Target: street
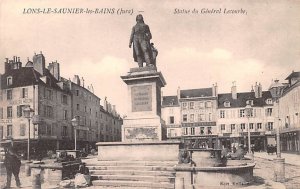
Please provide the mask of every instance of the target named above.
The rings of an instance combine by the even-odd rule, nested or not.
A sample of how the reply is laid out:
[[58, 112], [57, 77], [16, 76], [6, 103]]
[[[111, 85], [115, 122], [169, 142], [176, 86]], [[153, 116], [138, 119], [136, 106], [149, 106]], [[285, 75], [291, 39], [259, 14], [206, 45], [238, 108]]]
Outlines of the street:
[[[265, 159], [260, 158], [256, 158], [255, 160], [256, 164], [254, 171], [254, 175], [257, 181], [258, 180], [262, 180], [260, 181], [267, 180], [272, 180], [273, 178], [273, 174], [274, 170], [273, 168], [274, 166], [272, 161]], [[300, 187], [300, 166], [285, 164], [285, 172], [286, 182], [283, 184], [285, 185], [287, 189], [299, 189]]]

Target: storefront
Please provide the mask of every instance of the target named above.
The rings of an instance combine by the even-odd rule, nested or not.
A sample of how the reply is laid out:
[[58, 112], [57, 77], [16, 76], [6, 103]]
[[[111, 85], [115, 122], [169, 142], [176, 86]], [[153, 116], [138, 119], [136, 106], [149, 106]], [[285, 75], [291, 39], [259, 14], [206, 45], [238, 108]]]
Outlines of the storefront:
[[280, 134], [281, 146], [281, 150], [284, 152], [296, 153], [300, 153], [300, 132], [299, 128], [297, 131], [296, 129], [292, 131], [283, 132]]

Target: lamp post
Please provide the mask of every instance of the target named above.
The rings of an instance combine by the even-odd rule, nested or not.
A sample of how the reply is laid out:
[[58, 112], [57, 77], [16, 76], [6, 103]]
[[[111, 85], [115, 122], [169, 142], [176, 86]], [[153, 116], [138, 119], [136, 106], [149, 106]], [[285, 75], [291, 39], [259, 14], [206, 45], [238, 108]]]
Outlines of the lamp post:
[[276, 99], [277, 111], [278, 109], [277, 116], [277, 126], [276, 133], [277, 157], [273, 159], [274, 163], [274, 181], [279, 182], [285, 182], [285, 159], [281, 157], [280, 140], [280, 118], [279, 103], [279, 99]]
[[31, 106], [27, 106], [27, 107], [23, 109], [24, 115], [24, 117], [28, 119], [28, 134], [27, 149], [27, 160], [30, 161], [30, 136], [31, 132], [30, 125], [30, 121], [32, 117], [32, 113], [35, 111], [29, 107]]
[[253, 109], [251, 105], [247, 102], [247, 104], [245, 108], [247, 118], [248, 122], [248, 153], [251, 157], [252, 160], [252, 156], [253, 154], [251, 152], [251, 146], [250, 131], [250, 118], [252, 115], [252, 113]]
[[25, 164], [25, 168], [26, 176], [30, 176], [31, 172], [29, 163], [30, 164], [31, 163], [30, 160], [30, 135], [31, 131], [30, 126], [30, 120], [32, 117], [32, 113], [35, 111], [29, 107], [31, 106], [28, 106], [23, 109], [24, 115], [24, 117], [28, 119], [28, 132], [27, 149], [27, 163]]
[[76, 128], [78, 125], [78, 121], [75, 116], [71, 121], [72, 125], [74, 128], [74, 134], [75, 146], [74, 147], [76, 152], [77, 144], [77, 132]]

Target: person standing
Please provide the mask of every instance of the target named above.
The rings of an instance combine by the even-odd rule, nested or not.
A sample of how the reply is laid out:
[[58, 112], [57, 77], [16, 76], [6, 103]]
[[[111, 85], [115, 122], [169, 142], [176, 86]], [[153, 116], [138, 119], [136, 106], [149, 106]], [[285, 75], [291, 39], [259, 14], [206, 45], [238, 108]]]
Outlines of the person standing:
[[10, 188], [11, 184], [11, 180], [12, 174], [13, 174], [15, 178], [16, 184], [16, 185], [19, 189], [21, 186], [19, 175], [21, 165], [21, 161], [18, 156], [14, 148], [13, 147], [9, 147], [5, 155], [5, 157], [4, 164], [6, 169], [7, 175], [7, 181], [5, 189], [6, 188]]

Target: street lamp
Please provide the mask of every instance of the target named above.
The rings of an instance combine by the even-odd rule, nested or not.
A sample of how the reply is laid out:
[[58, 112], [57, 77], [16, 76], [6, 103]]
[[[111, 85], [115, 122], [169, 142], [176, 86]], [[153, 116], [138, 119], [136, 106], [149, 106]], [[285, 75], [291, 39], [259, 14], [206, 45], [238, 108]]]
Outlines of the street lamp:
[[277, 110], [278, 112], [277, 119], [278, 117], [276, 133], [277, 157], [273, 159], [274, 163], [274, 181], [277, 182], [285, 182], [285, 159], [281, 157], [280, 140], [280, 123], [281, 121], [280, 116], [280, 112], [279, 107], [280, 109], [279, 103], [279, 99], [276, 99]]
[[77, 140], [77, 132], [76, 128], [78, 125], [78, 121], [75, 116], [71, 121], [72, 125], [74, 128], [74, 132], [75, 146], [75, 150], [76, 152]]
[[27, 160], [30, 161], [30, 131], [31, 133], [30, 125], [30, 120], [32, 117], [32, 113], [35, 111], [31, 108], [29, 107], [31, 106], [27, 106], [27, 107], [23, 109], [24, 115], [24, 117], [28, 119], [28, 139], [27, 144], [28, 142], [27, 147]]
[[250, 131], [250, 118], [252, 114], [253, 109], [251, 105], [250, 105], [248, 101], [247, 104], [245, 108], [246, 114], [248, 121], [248, 153], [251, 157], [251, 146]]

